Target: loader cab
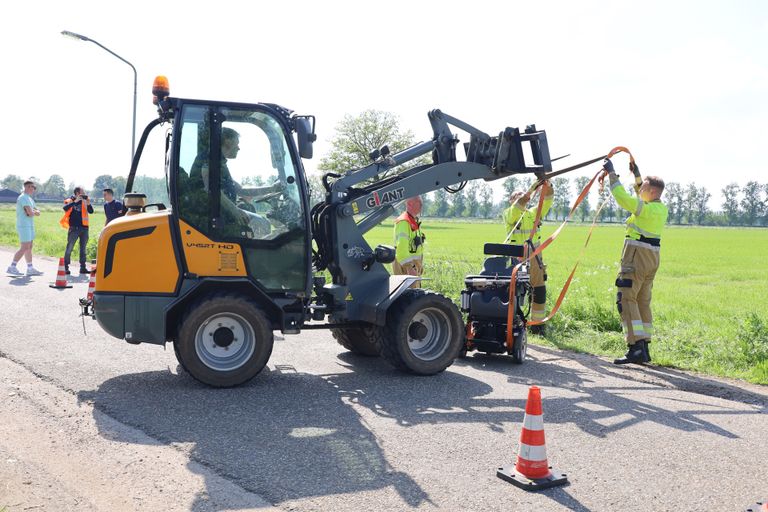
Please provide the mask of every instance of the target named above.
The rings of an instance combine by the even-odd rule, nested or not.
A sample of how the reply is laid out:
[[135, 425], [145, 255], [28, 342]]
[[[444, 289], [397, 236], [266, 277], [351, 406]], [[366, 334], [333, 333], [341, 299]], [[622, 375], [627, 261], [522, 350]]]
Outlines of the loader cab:
[[197, 276], [248, 276], [269, 292], [301, 293], [309, 290], [311, 245], [305, 179], [301, 163], [291, 136], [290, 121], [287, 112], [273, 106], [175, 100], [172, 142], [167, 160], [170, 191], [174, 215], [178, 220], [182, 249], [188, 273]]

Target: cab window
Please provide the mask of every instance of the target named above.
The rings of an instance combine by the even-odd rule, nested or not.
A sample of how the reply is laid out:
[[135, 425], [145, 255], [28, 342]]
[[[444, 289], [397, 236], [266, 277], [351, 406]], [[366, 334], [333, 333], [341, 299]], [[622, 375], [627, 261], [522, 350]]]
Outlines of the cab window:
[[179, 217], [213, 240], [233, 242], [241, 245], [250, 273], [266, 287], [272, 289], [304, 289], [306, 280], [308, 234], [295, 163], [289, 149], [284, 130], [279, 121], [266, 112], [242, 109], [204, 106], [184, 106], [180, 120], [182, 124], [178, 156], [179, 165], [177, 183]]

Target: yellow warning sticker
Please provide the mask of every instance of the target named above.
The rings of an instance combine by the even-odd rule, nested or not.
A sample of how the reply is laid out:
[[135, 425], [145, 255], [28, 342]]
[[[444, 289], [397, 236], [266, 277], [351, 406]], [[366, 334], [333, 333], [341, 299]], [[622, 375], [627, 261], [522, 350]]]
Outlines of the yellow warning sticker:
[[[352, 204], [353, 214], [358, 214], [359, 212], [359, 208], [357, 202], [353, 202]], [[349, 300], [348, 298], [347, 300]]]
[[345, 301], [352, 301], [353, 299], [352, 294], [351, 296], [351, 292], [348, 292], [348, 295], [346, 296]]

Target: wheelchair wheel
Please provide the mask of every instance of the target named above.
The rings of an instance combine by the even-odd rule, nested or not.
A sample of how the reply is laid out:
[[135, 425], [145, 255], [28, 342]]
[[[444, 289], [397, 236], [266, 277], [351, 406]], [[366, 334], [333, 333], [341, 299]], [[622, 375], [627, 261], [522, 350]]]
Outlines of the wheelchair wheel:
[[510, 354], [514, 363], [516, 364], [520, 364], [524, 363], [527, 352], [527, 330], [524, 325], [520, 330], [518, 335], [515, 336], [512, 350]]

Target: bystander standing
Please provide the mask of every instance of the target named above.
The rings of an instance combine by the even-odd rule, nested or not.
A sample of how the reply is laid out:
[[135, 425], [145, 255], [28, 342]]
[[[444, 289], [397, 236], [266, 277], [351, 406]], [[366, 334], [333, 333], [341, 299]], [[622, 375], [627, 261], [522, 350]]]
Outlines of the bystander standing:
[[34, 221], [34, 217], [40, 215], [40, 211], [36, 207], [35, 203], [32, 197], [36, 189], [36, 185], [32, 180], [28, 180], [23, 183], [23, 191], [18, 197], [16, 203], [16, 226], [21, 248], [14, 254], [12, 262], [7, 271], [8, 275], [20, 276], [24, 274], [16, 268], [18, 263], [23, 256], [27, 264], [25, 275], [30, 276], [43, 274], [35, 268], [32, 263], [32, 249], [35, 236]]
[[105, 188], [103, 191], [105, 217], [106, 217], [105, 225], [117, 218], [124, 215], [125, 211], [124, 205], [121, 201], [114, 199], [114, 191], [110, 188]]

